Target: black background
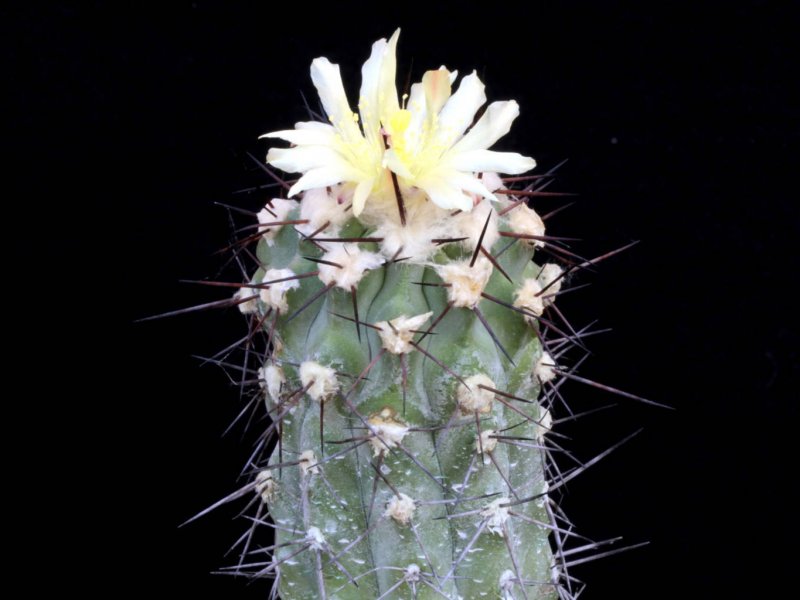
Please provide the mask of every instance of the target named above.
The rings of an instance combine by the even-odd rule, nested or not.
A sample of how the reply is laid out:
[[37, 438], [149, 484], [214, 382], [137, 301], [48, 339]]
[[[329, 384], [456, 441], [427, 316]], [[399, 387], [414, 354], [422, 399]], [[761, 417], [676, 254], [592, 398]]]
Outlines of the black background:
[[[213, 276], [222, 261], [211, 254], [228, 239], [227, 216], [213, 201], [231, 202], [231, 191], [263, 180], [243, 156], [247, 150], [262, 156], [266, 148], [256, 137], [305, 117], [299, 91], [315, 100], [307, 68], [316, 55], [339, 62], [351, 93], [372, 42], [401, 26], [399, 64], [413, 64], [414, 79], [441, 64], [482, 75], [490, 100], [516, 98], [523, 113], [498, 147], [534, 155], [543, 171], [568, 157], [556, 188], [580, 193], [577, 205], [550, 221], [549, 233], [583, 238], [574, 248], [591, 257], [638, 238], [641, 245], [577, 279], [593, 286], [563, 300], [561, 307], [580, 326], [594, 319], [616, 331], [590, 343], [595, 353], [581, 373], [678, 408], [674, 413], [621, 400], [616, 409], [567, 429], [575, 453], [587, 459], [642, 425], [639, 437], [569, 485], [564, 504], [582, 533], [598, 539], [622, 534], [628, 543], [650, 540], [650, 547], [577, 568], [572, 574], [591, 583], [585, 598], [777, 597], [790, 588], [795, 495], [788, 486], [796, 471], [797, 331], [791, 325], [797, 295], [787, 289], [797, 274], [798, 198], [790, 175], [798, 160], [797, 14], [775, 2], [716, 3], [528, 2], [523, 10], [496, 3], [414, 6], [403, 3], [332, 4], [322, 9], [287, 2], [282, 16], [264, 2], [237, 9], [202, 1], [152, 9], [82, 5], [4, 10], [15, 31], [7, 94], [15, 103], [12, 126], [25, 185], [15, 197], [49, 224], [44, 245], [60, 292], [58, 336], [50, 329], [42, 345], [67, 361], [72, 400], [55, 393], [41, 411], [61, 422], [57, 463], [69, 472], [69, 501], [43, 531], [68, 526], [63, 542], [89, 542], [89, 552], [58, 545], [60, 556], [80, 564], [59, 585], [68, 590], [97, 587], [113, 598], [120, 586], [135, 595], [266, 597], [266, 582], [250, 584], [209, 575], [240, 530], [224, 510], [182, 530], [177, 524], [231, 490], [247, 448], [238, 431], [221, 440], [219, 435], [237, 411], [237, 393], [216, 368], [199, 369], [191, 354], [210, 354], [243, 334], [244, 325], [234, 310], [133, 325], [135, 318], [220, 298], [214, 290], [178, 284], [177, 279]], [[564, 391], [577, 408], [596, 406], [614, 399], [574, 383]], [[238, 197], [232, 200], [255, 210], [264, 197]], [[31, 589], [46, 585], [48, 578], [33, 578]]]

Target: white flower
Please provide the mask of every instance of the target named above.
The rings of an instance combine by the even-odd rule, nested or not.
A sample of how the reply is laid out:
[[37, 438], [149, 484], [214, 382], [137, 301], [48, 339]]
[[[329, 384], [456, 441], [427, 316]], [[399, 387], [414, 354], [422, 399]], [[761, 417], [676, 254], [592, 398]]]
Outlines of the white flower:
[[486, 101], [483, 84], [475, 72], [463, 78], [456, 92], [451, 94], [451, 86], [457, 74], [442, 67], [425, 73], [421, 82], [412, 85], [405, 107], [399, 102], [395, 82], [398, 29], [389, 40], [381, 39], [373, 44], [371, 55], [362, 68], [362, 80], [357, 115], [351, 109], [345, 94], [338, 66], [323, 57], [315, 59], [311, 66], [311, 77], [331, 124], [300, 121], [294, 129], [268, 133], [261, 137], [284, 139], [294, 146], [290, 148], [270, 148], [267, 163], [285, 171], [303, 174], [288, 192], [290, 197], [306, 190], [344, 183], [353, 186], [353, 212], [358, 217], [368, 199], [394, 198], [393, 173], [402, 188], [419, 187], [439, 208], [469, 211], [473, 205], [471, 194], [491, 199], [496, 199], [475, 174], [487, 171], [517, 175], [535, 167], [535, 160], [516, 153], [491, 151], [487, 149], [508, 132], [520, 109], [515, 101], [493, 102], [474, 126], [466, 133], [478, 110]]

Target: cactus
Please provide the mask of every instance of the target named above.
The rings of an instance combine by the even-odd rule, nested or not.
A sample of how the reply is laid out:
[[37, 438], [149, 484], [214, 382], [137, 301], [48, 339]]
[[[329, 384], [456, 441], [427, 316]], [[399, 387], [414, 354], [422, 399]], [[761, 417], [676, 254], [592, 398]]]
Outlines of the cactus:
[[[253, 506], [248, 529], [237, 543], [239, 561], [227, 572], [277, 579], [272, 592], [285, 599], [493, 598], [568, 599], [577, 593], [565, 572], [564, 541], [574, 536], [549, 494], [585, 467], [561, 474], [550, 458], [559, 378], [576, 376], [556, 364], [564, 349], [581, 339], [554, 306], [568, 271], [584, 265], [545, 232], [544, 221], [529, 204], [550, 180], [549, 175], [521, 176], [536, 165], [528, 156], [487, 149], [508, 131], [519, 110], [515, 101], [493, 102], [473, 124], [476, 111], [486, 100], [476, 73], [464, 77], [455, 93], [450, 89], [457, 76], [444, 68], [429, 72], [400, 99], [395, 89], [397, 33], [375, 43], [363, 70], [358, 116], [349, 109], [337, 67], [321, 57], [312, 63], [311, 74], [327, 116], [264, 136], [289, 141], [291, 148], [270, 148], [264, 167], [287, 193], [267, 201], [237, 253], [255, 242], [257, 268], [227, 304], [236, 306], [250, 321], [243, 379], [270, 417], [245, 468], [249, 483], [217, 504], [248, 496]], [[573, 265], [567, 270], [541, 257], [547, 253]], [[287, 183], [267, 165], [301, 177]], [[257, 338], [265, 340], [262, 354], [254, 350]], [[273, 533], [270, 544], [261, 543], [264, 531]]]

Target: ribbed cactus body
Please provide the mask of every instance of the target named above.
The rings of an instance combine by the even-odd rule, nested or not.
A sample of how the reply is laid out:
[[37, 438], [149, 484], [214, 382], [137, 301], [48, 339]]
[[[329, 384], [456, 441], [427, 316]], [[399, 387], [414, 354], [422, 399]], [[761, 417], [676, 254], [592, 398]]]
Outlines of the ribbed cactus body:
[[[268, 512], [274, 524], [276, 546], [267, 570], [279, 580], [279, 595], [285, 599], [464, 598], [558, 598], [550, 541], [554, 522], [548, 503], [545, 453], [541, 448], [551, 420], [540, 401], [542, 349], [538, 333], [536, 302], [549, 302], [542, 266], [532, 262], [535, 242], [512, 217], [516, 211], [534, 214], [524, 203], [483, 201], [473, 212], [482, 216], [446, 241], [435, 241], [435, 251], [411, 256], [389, 250], [375, 223], [363, 224], [352, 216], [340, 227], [323, 228], [310, 240], [290, 224], [264, 225], [257, 255], [262, 266], [239, 295], [260, 294], [260, 300], [242, 305], [269, 338], [273, 350], [259, 374], [278, 442], [254, 467], [255, 487], [260, 494], [259, 520]], [[364, 251], [381, 260], [344, 283], [347, 266], [329, 259], [346, 246], [345, 260]], [[445, 270], [454, 264], [465, 273], [491, 272], [487, 282], [459, 295], [460, 280]], [[277, 222], [303, 221], [299, 203]], [[539, 291], [534, 298], [519, 296], [526, 283]], [[462, 297], [470, 292], [479, 300], [474, 306]], [[484, 254], [498, 255], [494, 268]], [[410, 222], [423, 236], [426, 227]], [[334, 283], [317, 271], [333, 273]], [[493, 222], [484, 228], [484, 215]]]

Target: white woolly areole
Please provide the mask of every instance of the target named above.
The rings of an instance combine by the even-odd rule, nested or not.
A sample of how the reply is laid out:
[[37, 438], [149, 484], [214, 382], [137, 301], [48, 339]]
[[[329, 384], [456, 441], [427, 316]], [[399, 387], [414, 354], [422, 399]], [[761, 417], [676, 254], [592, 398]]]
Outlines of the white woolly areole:
[[521, 286], [515, 292], [514, 306], [533, 314], [523, 314], [524, 318], [527, 322], [532, 323], [536, 321], [536, 317], [541, 316], [544, 311], [545, 303], [541, 295], [542, 287], [539, 279], [529, 278], [524, 280]]
[[401, 258], [410, 263], [423, 263], [442, 246], [431, 240], [467, 237], [462, 243], [466, 247], [474, 249], [487, 217], [491, 210], [492, 216], [483, 240], [483, 245], [489, 250], [498, 238], [498, 218], [491, 203], [487, 200], [480, 201], [470, 212], [463, 211], [453, 216], [451, 209], [442, 209], [427, 199], [424, 193], [418, 189], [401, 186], [406, 210], [406, 225], [400, 223], [394, 195], [387, 204], [377, 205], [370, 200], [365, 211], [358, 217], [362, 222], [373, 228], [371, 236], [382, 238], [380, 245], [383, 256], [390, 259]]
[[326, 541], [324, 536], [318, 527], [312, 525], [307, 531], [306, 536], [306, 540], [309, 544], [310, 549], [317, 550], [324, 550], [325, 548]]
[[408, 222], [406, 226], [392, 221], [385, 221], [374, 232], [375, 237], [383, 238], [380, 245], [383, 256], [389, 259], [406, 258], [412, 262], [419, 262], [424, 260], [432, 254], [438, 247], [430, 241], [438, 237], [447, 237], [447, 230], [431, 227], [429, 223], [422, 221]]
[[258, 369], [258, 374], [259, 384], [266, 392], [267, 398], [271, 401], [273, 405], [278, 403], [280, 395], [283, 385], [286, 381], [286, 377], [282, 368], [274, 364], [269, 364]]
[[552, 428], [553, 421], [551, 412], [547, 409], [542, 407], [536, 428], [536, 435], [539, 441], [543, 442], [545, 436]]
[[313, 361], [305, 361], [300, 366], [299, 370], [302, 386], [307, 389], [306, 393], [314, 400], [322, 402], [326, 401], [338, 391], [340, 385], [334, 369], [319, 364]]
[[387, 258], [405, 258], [410, 262], [423, 262], [439, 247], [430, 241], [433, 239], [455, 237], [453, 222], [449, 212], [424, 199], [424, 193], [419, 190], [404, 190], [403, 195], [406, 211], [406, 226], [400, 222], [395, 199], [390, 205], [373, 208], [369, 206], [360, 217], [361, 221], [375, 228], [372, 236], [383, 238], [380, 244], [382, 254]]
[[467, 237], [468, 239], [463, 241], [462, 245], [470, 249], [476, 248], [488, 216], [489, 222], [482, 240], [482, 245], [488, 252], [499, 238], [498, 223], [498, 217], [493, 205], [489, 200], [483, 200], [469, 212], [463, 212], [453, 217], [458, 230], [454, 237]]
[[489, 457], [485, 455], [487, 453], [493, 452], [497, 447], [498, 441], [495, 436], [497, 432], [494, 430], [485, 430], [481, 432], [480, 436], [476, 436], [475, 448], [478, 454], [484, 454], [484, 460], [487, 465], [490, 461]]
[[471, 308], [477, 305], [481, 299], [481, 295], [492, 273], [492, 264], [486, 259], [480, 256], [471, 268], [468, 260], [454, 262], [435, 266], [437, 272], [444, 282], [450, 284], [447, 290], [449, 300], [453, 302], [454, 306]]
[[320, 260], [328, 261], [342, 266], [336, 266], [319, 263], [319, 279], [327, 285], [333, 284], [349, 291], [351, 287], [356, 285], [362, 278], [367, 270], [373, 269], [383, 264], [384, 260], [382, 256], [378, 254], [362, 250], [354, 243], [338, 243], [323, 255]]
[[489, 377], [484, 374], [474, 374], [463, 381], [468, 385], [459, 384], [456, 391], [457, 398], [457, 402], [462, 414], [483, 413], [487, 413], [491, 411], [493, 400], [494, 402], [494, 392], [479, 387], [480, 385], [495, 388], [495, 384]]
[[[507, 214], [508, 224], [512, 232], [524, 235], [531, 235], [540, 237], [545, 235], [545, 225], [540, 216], [523, 202], [523, 203], [510, 210]], [[523, 239], [522, 241], [529, 245], [536, 247], [540, 247], [544, 246], [543, 240]]]
[[370, 417], [367, 422], [373, 429], [369, 441], [373, 451], [373, 455], [377, 457], [381, 454], [385, 454], [387, 450], [395, 448], [400, 444], [409, 430], [408, 426], [404, 423], [396, 418], [396, 412], [390, 408], [386, 407], [376, 414]]
[[501, 497], [488, 504], [479, 514], [487, 521], [487, 530], [504, 537], [504, 526], [509, 517], [508, 507], [500, 504], [507, 504], [511, 501], [506, 497]]
[[284, 225], [268, 225], [271, 223], [285, 221], [288, 215], [293, 209], [297, 207], [297, 202], [283, 199], [273, 199], [256, 215], [259, 223], [258, 231], [271, 247], [274, 243], [274, 238]]
[[312, 450], [306, 450], [299, 455], [299, 465], [303, 475], [314, 474], [319, 474], [319, 468], [315, 454]]
[[[288, 291], [299, 287], [299, 282], [295, 279], [287, 279], [295, 276], [295, 273], [289, 269], [270, 269], [265, 272], [262, 282], [269, 284], [269, 287], [260, 290], [260, 299], [268, 306], [278, 310], [283, 313], [288, 313], [288, 305], [286, 299], [286, 295]], [[286, 281], [279, 281], [275, 283], [268, 282], [284, 279]]]
[[350, 204], [352, 189], [348, 192], [345, 186], [337, 185], [332, 187], [330, 194], [325, 187], [307, 190], [304, 194], [300, 206], [300, 219], [309, 221], [307, 223], [296, 226], [297, 230], [307, 236], [319, 231], [327, 222], [328, 226], [324, 228], [325, 237], [337, 235], [341, 227], [353, 213], [344, 209]]
[[237, 304], [239, 311], [243, 314], [252, 314], [258, 312], [258, 306], [257, 301], [259, 297], [259, 289], [255, 288], [241, 288], [235, 292], [233, 297], [235, 301], [242, 301]]
[[413, 563], [407, 566], [404, 572], [404, 580], [408, 582], [419, 582], [421, 578], [421, 570], [419, 566]]
[[542, 354], [534, 367], [534, 374], [542, 383], [546, 383], [556, 378], [557, 374], [555, 370], [555, 361], [549, 353], [545, 351]]
[[276, 484], [273, 478], [272, 473], [268, 468], [259, 472], [255, 478], [255, 491], [261, 497], [262, 501], [266, 503], [270, 501], [274, 494]]
[[384, 515], [390, 517], [400, 524], [407, 525], [413, 517], [416, 507], [415, 501], [410, 496], [400, 492], [399, 496], [395, 496], [386, 504], [386, 508]]
[[411, 352], [414, 348], [410, 343], [415, 334], [415, 330], [419, 330], [429, 319], [434, 312], [427, 312], [427, 313], [410, 317], [403, 315], [387, 321], [381, 321], [374, 324], [381, 329], [378, 332], [381, 339], [383, 347], [390, 352], [394, 354], [402, 354]]
[[513, 598], [512, 592], [517, 580], [515, 573], [511, 570], [507, 569], [501, 573], [498, 584], [501, 592], [503, 593], [503, 600], [512, 600]]
[[559, 265], [552, 263], [547, 263], [542, 268], [537, 278], [543, 291], [542, 298], [545, 307], [555, 302], [555, 297], [561, 289], [563, 281], [562, 275], [563, 270]]

